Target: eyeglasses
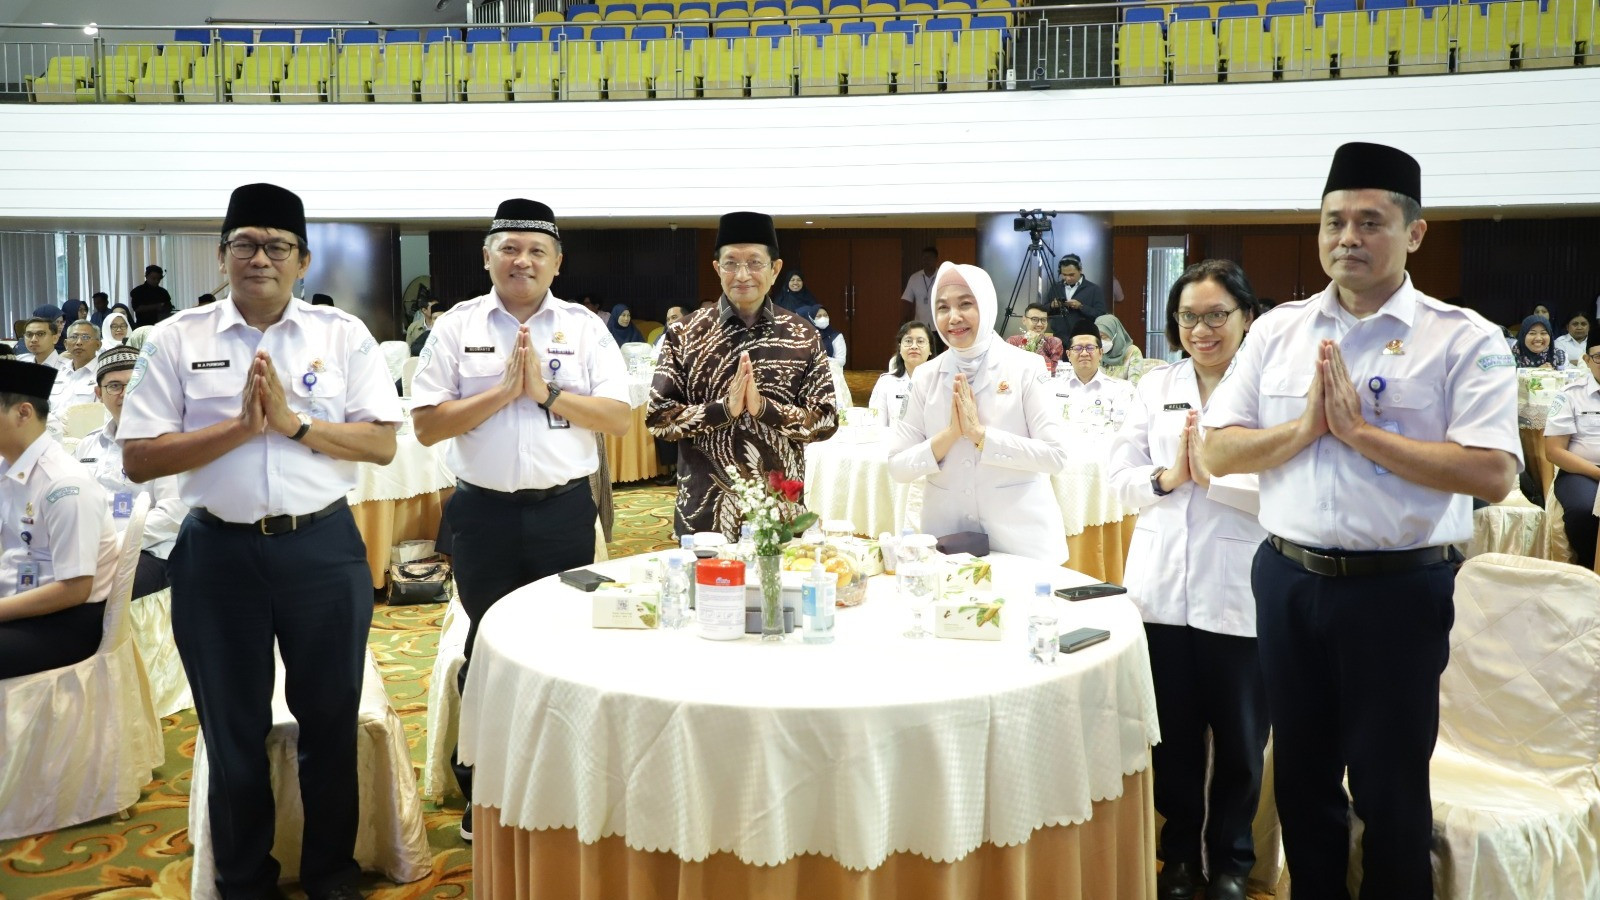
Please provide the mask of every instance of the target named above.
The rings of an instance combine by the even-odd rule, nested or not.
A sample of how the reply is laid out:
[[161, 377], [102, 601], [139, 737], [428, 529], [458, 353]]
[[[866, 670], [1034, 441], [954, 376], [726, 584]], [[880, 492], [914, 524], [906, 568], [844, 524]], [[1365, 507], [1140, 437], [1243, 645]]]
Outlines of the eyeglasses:
[[1600, 365], [1600, 352], [1595, 353], [1590, 353], [1585, 355], [1585, 358], [1589, 361]]
[[1225, 325], [1232, 313], [1239, 311], [1238, 307], [1223, 311], [1214, 311], [1201, 314], [1186, 311], [1176, 312], [1175, 317], [1180, 327], [1186, 330], [1193, 328], [1202, 321], [1210, 328], [1215, 329]]
[[65, 337], [65, 343], [87, 343], [96, 339], [92, 334], [76, 334]]
[[248, 260], [254, 258], [258, 250], [264, 250], [269, 259], [275, 261], [286, 261], [298, 247], [297, 244], [285, 241], [273, 241], [262, 243], [245, 240], [234, 240], [223, 243], [233, 258], [240, 260]]
[[1068, 347], [1068, 352], [1081, 355], [1088, 354], [1101, 349], [1099, 344], [1090, 345], [1084, 344], [1074, 344]]
[[30, 340], [42, 340], [47, 338], [49, 332], [35, 331], [29, 331], [24, 333], [24, 338]]
[[900, 346], [910, 348], [926, 348], [930, 346], [929, 340], [922, 338], [907, 338], [900, 341]]
[[114, 394], [120, 394], [124, 392], [127, 386], [127, 382], [120, 382], [114, 381], [102, 383], [100, 387], [103, 392]]
[[1026, 316], [1024, 320], [1030, 324], [1046, 324], [1049, 319], [1042, 317]]
[[738, 262], [718, 262], [718, 267], [722, 273], [730, 275], [743, 272], [753, 275], [758, 275], [767, 269], [769, 264], [760, 260], [746, 263]]

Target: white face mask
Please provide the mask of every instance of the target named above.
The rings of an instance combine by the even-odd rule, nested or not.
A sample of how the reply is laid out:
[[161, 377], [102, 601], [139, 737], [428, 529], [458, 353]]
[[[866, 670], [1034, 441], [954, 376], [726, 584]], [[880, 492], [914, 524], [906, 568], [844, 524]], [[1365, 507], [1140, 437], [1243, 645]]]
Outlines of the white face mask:
[[1102, 338], [1100, 343], [1101, 345], [1102, 353], [1107, 353], [1111, 352], [1114, 343], [1112, 339]]
[[815, 325], [819, 330], [828, 328], [831, 320], [826, 316], [815, 318]]

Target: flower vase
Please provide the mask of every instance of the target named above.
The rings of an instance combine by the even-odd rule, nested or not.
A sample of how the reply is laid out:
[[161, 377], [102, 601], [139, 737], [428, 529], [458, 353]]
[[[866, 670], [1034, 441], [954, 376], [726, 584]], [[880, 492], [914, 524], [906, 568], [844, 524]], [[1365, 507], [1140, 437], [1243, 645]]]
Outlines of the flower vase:
[[761, 594], [762, 641], [783, 641], [785, 637], [784, 614], [782, 599], [781, 554], [759, 555], [757, 562], [759, 573]]

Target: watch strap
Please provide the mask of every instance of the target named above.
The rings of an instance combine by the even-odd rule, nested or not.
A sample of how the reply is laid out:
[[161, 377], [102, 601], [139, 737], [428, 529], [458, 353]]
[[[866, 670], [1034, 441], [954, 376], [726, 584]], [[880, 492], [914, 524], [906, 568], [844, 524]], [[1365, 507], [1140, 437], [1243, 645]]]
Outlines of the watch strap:
[[300, 419], [300, 425], [296, 432], [291, 436], [291, 440], [298, 442], [302, 441], [304, 437], [311, 428], [312, 420], [308, 415], [301, 414]]
[[1167, 471], [1167, 467], [1157, 467], [1152, 473], [1150, 481], [1152, 489], [1156, 496], [1161, 497], [1170, 495], [1173, 491], [1162, 489], [1160, 482], [1161, 476]]
[[548, 412], [555, 401], [561, 393], [561, 388], [557, 385], [553, 383], [547, 383], [548, 393], [546, 401], [538, 404], [542, 409]]

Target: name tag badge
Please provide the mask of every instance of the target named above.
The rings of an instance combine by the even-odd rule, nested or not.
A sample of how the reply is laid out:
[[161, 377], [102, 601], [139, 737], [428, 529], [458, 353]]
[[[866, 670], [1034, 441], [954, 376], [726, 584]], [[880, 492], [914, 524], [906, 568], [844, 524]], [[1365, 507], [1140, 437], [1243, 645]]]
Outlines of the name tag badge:
[[122, 491], [112, 494], [112, 513], [115, 518], [130, 518], [133, 506], [133, 496], [131, 492]]
[[[1392, 420], [1385, 420], [1375, 423], [1386, 432], [1399, 435], [1403, 434], [1400, 424]], [[1374, 462], [1374, 470], [1377, 475], [1387, 475], [1391, 472]]]
[[197, 361], [191, 362], [191, 370], [195, 371], [231, 368], [231, 360], [222, 360]]
[[36, 562], [29, 560], [18, 562], [16, 587], [18, 593], [38, 587], [39, 567]]
[[1179, 402], [1177, 403], [1173, 403], [1165, 404], [1163, 409], [1167, 411], [1184, 411], [1192, 409], [1192, 406], [1186, 402]]
[[463, 346], [463, 352], [468, 353], [493, 353], [495, 349], [492, 345], [490, 346]]
[[571, 428], [570, 422], [563, 417], [548, 410], [544, 410], [548, 427], [553, 430], [560, 429], [567, 429]]

